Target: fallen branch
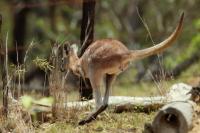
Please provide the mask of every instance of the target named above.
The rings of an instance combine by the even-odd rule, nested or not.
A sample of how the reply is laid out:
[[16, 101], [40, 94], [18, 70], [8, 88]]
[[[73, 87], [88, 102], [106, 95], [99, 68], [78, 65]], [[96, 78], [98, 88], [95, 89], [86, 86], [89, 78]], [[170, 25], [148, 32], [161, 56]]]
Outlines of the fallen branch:
[[[172, 86], [169, 91], [165, 96], [149, 97], [141, 97], [121, 96], [110, 96], [109, 99], [109, 104], [111, 108], [114, 108], [114, 112], [121, 113], [119, 112], [126, 111], [131, 111], [148, 112], [153, 110], [157, 110], [162, 106], [168, 103], [174, 102], [177, 101], [186, 101], [190, 100], [192, 96], [190, 93], [192, 89], [192, 87], [188, 85], [181, 83], [179, 83]], [[63, 104], [62, 106], [60, 103], [61, 108], [65, 108], [68, 110], [69, 110], [73, 108], [81, 109], [94, 106], [94, 100], [90, 100], [88, 101], [68, 102]], [[45, 109], [40, 105], [39, 105], [36, 103], [34, 103], [32, 108], [34, 108], [31, 110], [36, 110], [48, 112], [51, 110], [51, 106], [46, 106]]]

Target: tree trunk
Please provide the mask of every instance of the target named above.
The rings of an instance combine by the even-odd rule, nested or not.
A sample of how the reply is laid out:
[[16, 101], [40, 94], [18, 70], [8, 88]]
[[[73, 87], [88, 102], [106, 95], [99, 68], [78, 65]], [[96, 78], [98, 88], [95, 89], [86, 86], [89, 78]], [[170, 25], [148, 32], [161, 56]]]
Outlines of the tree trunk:
[[[52, 4], [49, 8], [49, 15], [50, 21], [51, 29], [54, 34], [58, 33], [57, 32], [56, 21], [57, 23], [56, 18], [56, 5], [54, 5]], [[56, 0], [49, 0], [49, 4], [54, 3], [56, 3]], [[51, 38], [50, 37], [51, 41], [52, 46], [55, 42], [55, 40]]]
[[[5, 117], [7, 117], [8, 111], [8, 87], [9, 89], [8, 84], [8, 76], [7, 69], [8, 69], [6, 64], [7, 62], [6, 57], [7, 59], [6, 55], [7, 57], [6, 53], [7, 54], [3, 45], [3, 42], [0, 34], [0, 52], [1, 52], [0, 57], [1, 70], [3, 85], [3, 92], [2, 90], [3, 94], [3, 113]], [[2, 20], [2, 16], [0, 14], [0, 33], [1, 33]]]
[[27, 14], [29, 9], [25, 7], [26, 8], [19, 9], [15, 9], [14, 14], [14, 18], [13, 23], [14, 21], [13, 36], [13, 45], [16, 50], [9, 55], [11, 57], [9, 57], [12, 63], [13, 62], [15, 64], [21, 64], [23, 63], [24, 53], [24, 49], [21, 48], [24, 47], [25, 42], [26, 26], [26, 22]]
[[64, 79], [65, 74], [60, 71], [60, 60], [58, 60], [62, 58], [62, 47], [57, 45], [58, 44], [54, 44], [54, 47], [52, 49], [52, 54], [50, 60], [51, 64], [55, 67], [54, 68], [51, 72], [50, 70], [49, 81], [49, 87], [50, 95], [54, 98], [54, 102], [52, 106], [52, 114], [55, 119], [60, 119], [64, 118], [65, 106], [64, 108], [63, 104], [66, 100], [66, 94], [64, 86], [65, 82], [65, 77]]
[[[93, 42], [94, 32], [94, 27], [95, 9], [95, 5], [96, 1], [94, 0], [86, 0], [84, 1], [83, 2], [82, 13], [82, 17], [81, 34], [80, 39], [82, 47], [81, 46], [80, 55], [78, 56], [82, 56], [87, 47]], [[80, 81], [80, 87], [79, 91], [81, 100], [92, 99], [92, 88], [89, 80], [87, 78], [86, 81], [86, 86], [82, 78]]]

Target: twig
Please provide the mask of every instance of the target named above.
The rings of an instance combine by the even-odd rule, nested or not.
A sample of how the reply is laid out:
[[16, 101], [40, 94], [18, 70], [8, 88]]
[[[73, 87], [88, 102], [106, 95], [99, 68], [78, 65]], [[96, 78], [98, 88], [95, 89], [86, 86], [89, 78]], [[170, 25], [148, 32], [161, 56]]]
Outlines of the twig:
[[144, 25], [148, 33], [151, 40], [153, 44], [154, 46], [155, 44], [153, 40], [148, 26], [146, 22], [145, 23], [145, 19], [144, 21], [140, 14], [138, 8], [136, 6], [137, 13], [140, 19]]
[[34, 40], [33, 42], [32, 40], [29, 46], [26, 51], [24, 58], [24, 64], [25, 64], [28, 57], [28, 55], [29, 51], [33, 48], [34, 44]]
[[87, 26], [85, 32], [87, 34], [80, 49], [80, 54], [82, 54], [87, 47], [87, 43], [86, 43], [89, 37], [92, 30], [91, 27], [89, 30], [89, 26], [91, 22], [90, 21], [90, 17], [88, 20]]
[[[144, 26], [147, 31], [151, 41], [153, 44], [154, 45], [155, 45], [155, 41], [154, 43], [151, 33], [147, 24], [145, 21], [145, 19], [144, 21], [140, 14], [138, 9], [136, 6], [136, 10], [138, 15]], [[158, 62], [159, 62], [160, 70], [162, 72], [160, 72], [163, 77], [164, 80], [165, 76], [165, 72], [163, 68], [162, 69], [162, 64], [164, 63], [161, 63], [161, 59], [160, 56], [161, 58], [160, 54], [157, 54]], [[159, 82], [157, 81], [153, 78], [153, 79], [155, 83], [156, 85], [157, 83], [157, 85], [159, 89], [160, 93], [161, 91], [161, 90], [159, 86], [158, 85], [160, 84], [155, 82]], [[153, 76], [153, 74], [151, 73], [152, 78]]]
[[5, 58], [6, 56], [5, 60], [6, 58], [5, 62], [6, 74], [6, 79], [8, 82], [8, 44], [7, 46], [8, 38], [8, 33], [7, 31], [6, 40], [6, 55]]

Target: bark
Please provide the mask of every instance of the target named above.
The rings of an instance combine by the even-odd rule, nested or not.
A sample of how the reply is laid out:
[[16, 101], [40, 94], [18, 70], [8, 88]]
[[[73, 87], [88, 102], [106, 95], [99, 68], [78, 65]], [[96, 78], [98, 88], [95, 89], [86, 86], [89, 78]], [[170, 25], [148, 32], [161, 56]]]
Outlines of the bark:
[[[55, 34], [57, 32], [56, 23], [56, 15], [55, 17], [56, 13], [55, 15], [56, 11], [56, 6], [55, 5], [51, 5], [49, 8], [49, 12], [50, 20], [51, 29]], [[56, 0], [49, 0], [49, 3], [56, 3]]]
[[54, 102], [52, 106], [52, 114], [55, 119], [59, 119], [63, 118], [63, 117], [65, 110], [65, 106], [64, 108], [63, 104], [66, 100], [66, 94], [64, 86], [65, 82], [65, 77], [64, 73], [61, 72], [60, 69], [61, 62], [60, 61], [62, 54], [62, 47], [57, 45], [58, 44], [54, 44], [54, 47], [52, 49], [52, 53], [50, 61], [54, 67], [54, 69], [50, 72], [49, 81], [49, 87], [50, 95], [54, 98]]
[[[93, 42], [94, 34], [94, 25], [95, 11], [95, 7], [96, 1], [94, 0], [86, 0], [83, 2], [82, 13], [82, 17], [81, 34], [80, 39], [82, 47], [81, 45], [80, 55], [78, 56], [82, 56], [87, 47]], [[79, 91], [81, 100], [92, 99], [92, 88], [89, 80], [87, 78], [86, 81], [86, 86], [82, 78], [80, 81], [80, 87]]]
[[[1, 33], [2, 19], [2, 15], [0, 13], [0, 64], [3, 64], [4, 57], [3, 59], [3, 57], [5, 53], [4, 52], [2, 44], [3, 43], [2, 40]], [[1, 72], [2, 70], [2, 65], [0, 66], [1, 68]]]
[[[56, 5], [52, 5], [49, 7], [49, 11], [50, 23], [52, 32], [55, 34], [57, 33], [56, 22]], [[51, 44], [54, 44], [56, 41], [52, 38], [50, 38], [51, 42]], [[49, 3], [56, 3], [56, 0], [49, 0]]]
[[96, 1], [94, 0], [90, 0], [88, 1], [86, 0], [86, 2], [83, 2], [82, 12], [82, 16], [81, 33], [80, 39], [82, 46], [80, 52], [80, 56], [82, 56], [82, 55], [89, 45], [93, 42], [94, 36], [94, 25], [95, 11], [95, 7]]
[[8, 69], [6, 64], [7, 62], [6, 57], [7, 59], [6, 55], [7, 57], [6, 53], [7, 54], [3, 45], [2, 39], [1, 36], [1, 31], [2, 21], [2, 17], [0, 13], [0, 52], [1, 50], [0, 59], [0, 64], [3, 64], [1, 65], [0, 66], [1, 66], [1, 70], [3, 85], [3, 92], [2, 90], [3, 94], [3, 113], [6, 118], [8, 114], [8, 88], [9, 90], [8, 81], [8, 76], [7, 69]]

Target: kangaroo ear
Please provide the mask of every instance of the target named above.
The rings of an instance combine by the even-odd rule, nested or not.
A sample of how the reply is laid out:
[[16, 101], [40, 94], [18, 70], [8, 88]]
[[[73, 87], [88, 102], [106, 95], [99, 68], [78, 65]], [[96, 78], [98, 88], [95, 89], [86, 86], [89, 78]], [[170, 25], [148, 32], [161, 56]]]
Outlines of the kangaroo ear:
[[78, 52], [78, 46], [76, 44], [72, 44], [70, 47], [70, 48], [76, 55]]
[[63, 48], [67, 55], [69, 54], [70, 50], [70, 46], [69, 42], [65, 42], [63, 45]]

